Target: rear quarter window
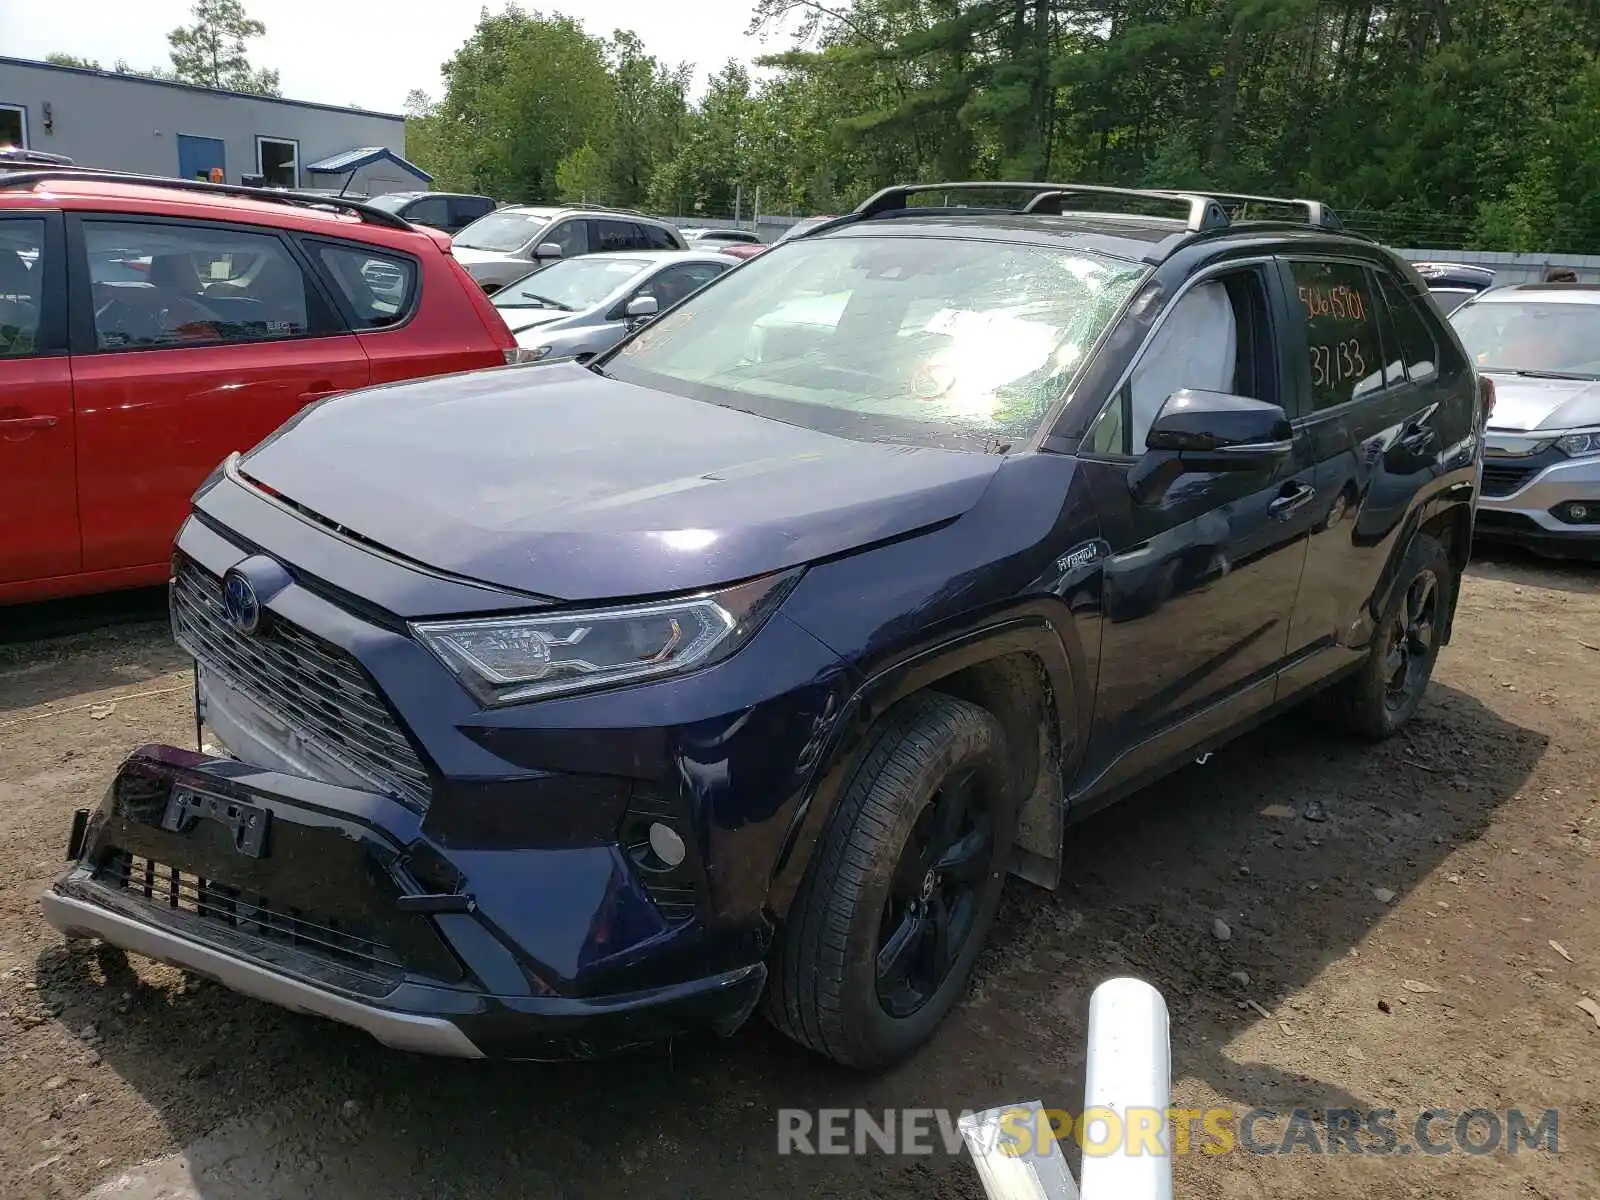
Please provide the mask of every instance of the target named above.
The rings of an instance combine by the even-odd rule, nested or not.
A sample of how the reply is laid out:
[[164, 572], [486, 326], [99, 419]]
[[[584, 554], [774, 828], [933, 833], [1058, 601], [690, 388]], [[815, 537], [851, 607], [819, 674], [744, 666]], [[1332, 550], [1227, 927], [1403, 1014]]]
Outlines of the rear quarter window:
[[1439, 346], [1429, 325], [1412, 300], [1394, 280], [1387, 276], [1380, 276], [1380, 288], [1391, 319], [1397, 345], [1394, 353], [1401, 359], [1407, 379], [1418, 381], [1437, 375], [1439, 367]]
[[418, 264], [412, 259], [401, 254], [343, 244], [316, 242], [309, 245], [312, 255], [330, 278], [356, 329], [379, 329], [400, 324], [410, 316], [415, 307], [419, 286]]

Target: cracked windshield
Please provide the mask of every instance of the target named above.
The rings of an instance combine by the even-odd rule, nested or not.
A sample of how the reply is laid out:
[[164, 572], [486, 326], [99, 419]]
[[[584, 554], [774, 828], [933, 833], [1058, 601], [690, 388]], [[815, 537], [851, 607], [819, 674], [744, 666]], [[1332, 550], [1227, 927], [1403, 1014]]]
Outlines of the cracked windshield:
[[620, 377], [738, 407], [770, 400], [784, 406], [770, 414], [801, 424], [839, 415], [861, 418], [851, 435], [865, 438], [949, 434], [1006, 442], [1033, 434], [1050, 405], [1066, 391], [1096, 339], [1143, 276], [1143, 267], [1094, 254], [980, 240], [851, 237], [793, 244], [736, 273], [637, 339], [606, 369]]

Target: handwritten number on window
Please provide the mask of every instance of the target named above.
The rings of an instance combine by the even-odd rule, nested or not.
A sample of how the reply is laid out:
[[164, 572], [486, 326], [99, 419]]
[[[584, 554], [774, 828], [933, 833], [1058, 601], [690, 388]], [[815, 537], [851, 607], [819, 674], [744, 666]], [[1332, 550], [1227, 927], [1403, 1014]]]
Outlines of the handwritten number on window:
[[1349, 381], [1363, 379], [1368, 373], [1364, 355], [1359, 339], [1352, 338], [1330, 344], [1312, 345], [1309, 350], [1313, 385], [1318, 388], [1338, 388]]

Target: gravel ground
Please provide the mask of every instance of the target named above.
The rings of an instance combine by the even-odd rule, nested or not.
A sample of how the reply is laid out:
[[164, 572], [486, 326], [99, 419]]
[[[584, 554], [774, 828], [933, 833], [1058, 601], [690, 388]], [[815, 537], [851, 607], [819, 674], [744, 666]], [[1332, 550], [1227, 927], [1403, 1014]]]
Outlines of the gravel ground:
[[1600, 1021], [1577, 1005], [1600, 994], [1600, 788], [1600, 569], [1512, 560], [1476, 563], [1465, 586], [1455, 643], [1443, 654], [1428, 701], [1404, 735], [1377, 749], [1342, 742], [1305, 715], [1281, 720], [1073, 831], [1059, 893], [1013, 883], [971, 992], [931, 1047], [890, 1075], [863, 1079], [806, 1056], [757, 1021], [729, 1040], [689, 1040], [623, 1061], [561, 1067], [438, 1061], [392, 1053], [341, 1027], [278, 1011], [148, 962], [66, 945], [42, 922], [36, 898], [59, 869], [70, 810], [94, 800], [123, 752], [142, 741], [193, 739], [186, 666], [160, 622], [147, 620], [33, 641], [13, 618], [0, 658], [0, 994], [0, 1195], [141, 1200], [550, 1196], [935, 1198], [980, 1196], [972, 1163], [961, 1155], [778, 1156], [778, 1108], [982, 1107], [1029, 1098], [1068, 1108], [1080, 1103], [1087, 998], [1111, 974], [1136, 973], [1162, 988], [1172, 1012], [1176, 1103], [1191, 1108], [1394, 1108], [1404, 1143], [1419, 1110], [1559, 1109], [1559, 1154], [1185, 1154], [1176, 1161], [1176, 1193], [1186, 1198], [1600, 1197]]

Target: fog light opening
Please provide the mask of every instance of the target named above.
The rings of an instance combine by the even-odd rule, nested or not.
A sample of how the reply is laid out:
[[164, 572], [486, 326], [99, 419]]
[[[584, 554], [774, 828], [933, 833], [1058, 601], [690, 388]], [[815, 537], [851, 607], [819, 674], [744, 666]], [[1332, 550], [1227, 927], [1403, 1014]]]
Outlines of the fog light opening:
[[681, 836], [673, 829], [661, 822], [652, 822], [648, 830], [648, 839], [651, 850], [657, 858], [669, 868], [674, 868], [682, 864], [687, 856], [687, 847]]

